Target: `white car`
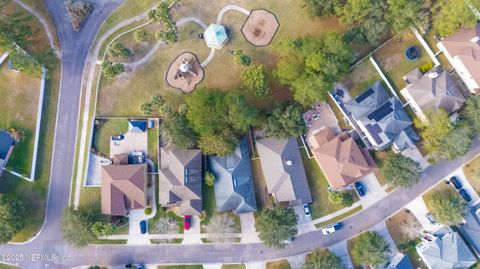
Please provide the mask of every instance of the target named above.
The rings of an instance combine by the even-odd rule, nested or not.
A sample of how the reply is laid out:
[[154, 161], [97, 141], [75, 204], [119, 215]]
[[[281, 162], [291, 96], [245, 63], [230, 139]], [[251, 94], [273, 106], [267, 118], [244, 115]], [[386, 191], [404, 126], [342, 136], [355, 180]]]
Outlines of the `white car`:
[[335, 232], [336, 231], [337, 231], [343, 227], [342, 223], [337, 223], [335, 224], [334, 224], [327, 226], [326, 227], [322, 229], [322, 233], [325, 235], [327, 235]]
[[309, 206], [308, 204], [304, 204], [303, 207], [305, 216], [307, 216], [307, 217], [311, 215], [311, 210], [310, 212]]

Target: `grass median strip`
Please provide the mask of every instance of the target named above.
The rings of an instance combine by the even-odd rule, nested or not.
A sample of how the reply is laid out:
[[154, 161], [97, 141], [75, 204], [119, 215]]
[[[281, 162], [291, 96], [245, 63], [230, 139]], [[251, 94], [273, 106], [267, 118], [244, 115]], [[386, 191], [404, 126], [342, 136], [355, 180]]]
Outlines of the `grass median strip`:
[[344, 219], [357, 213], [363, 209], [362, 205], [356, 207], [351, 210], [344, 213], [340, 215], [323, 222], [316, 224], [315, 225], [316, 228], [321, 228], [326, 226], [330, 224], [332, 224]]

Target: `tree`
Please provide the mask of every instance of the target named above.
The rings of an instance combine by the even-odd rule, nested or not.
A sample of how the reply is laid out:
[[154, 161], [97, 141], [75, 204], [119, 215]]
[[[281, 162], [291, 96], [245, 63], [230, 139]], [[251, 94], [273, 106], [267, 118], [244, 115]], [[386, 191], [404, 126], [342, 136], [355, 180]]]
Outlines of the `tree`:
[[413, 120], [415, 125], [420, 130], [419, 134], [423, 139], [423, 146], [427, 152], [438, 156], [442, 149], [442, 145], [446, 137], [450, 134], [453, 129], [453, 126], [449, 119], [448, 113], [444, 109], [440, 109], [435, 111], [429, 110], [423, 111], [428, 121], [423, 122], [417, 119]]
[[125, 67], [123, 64], [110, 62], [111, 61], [104, 61], [102, 64], [102, 68], [103, 72], [106, 77], [115, 77], [119, 75], [125, 71]]
[[354, 240], [354, 244], [352, 248], [351, 254], [354, 260], [359, 263], [363, 265], [370, 265], [375, 267], [384, 264], [388, 261], [388, 254], [390, 253], [390, 249], [389, 245], [382, 236], [375, 232], [369, 231], [360, 235]]
[[237, 64], [245, 66], [249, 66], [251, 62], [251, 58], [247, 55], [244, 54], [242, 50], [234, 50], [233, 52], [234, 62]]
[[305, 8], [306, 8], [311, 17], [320, 16], [329, 16], [334, 15], [335, 11], [335, 10], [340, 3], [340, 1], [336, 0], [303, 0]]
[[143, 115], [147, 116], [152, 114], [153, 112], [153, 104], [150, 102], [146, 102], [142, 104], [141, 104], [139, 108], [139, 109], [142, 113]]
[[445, 36], [449, 35], [455, 32], [462, 27], [472, 27], [476, 24], [476, 19], [475, 15], [470, 8], [467, 1], [463, 0], [437, 0], [433, 6], [432, 11], [432, 20], [433, 30], [438, 32], [440, 35]]
[[468, 153], [473, 140], [475, 134], [473, 128], [469, 126], [467, 122], [459, 122], [454, 124], [454, 128], [452, 132], [445, 138], [442, 148], [442, 156], [448, 160], [452, 160], [464, 155]]
[[284, 248], [286, 245], [286, 240], [296, 235], [297, 231], [296, 225], [297, 223], [296, 216], [293, 210], [282, 205], [276, 205], [273, 209], [265, 208], [261, 210], [258, 214], [255, 225], [256, 229], [259, 233], [259, 238], [263, 241], [266, 246], [276, 248], [274, 249]]
[[23, 73], [32, 75], [35, 74], [39, 74], [41, 70], [40, 64], [31, 55], [27, 54], [23, 51], [16, 49], [15, 49], [11, 51], [9, 58], [13, 68]]
[[439, 191], [435, 192], [430, 198], [428, 203], [431, 207], [431, 211], [439, 223], [447, 225], [455, 225], [461, 222], [467, 206], [466, 202], [452, 189], [445, 189], [447, 190]]
[[215, 180], [215, 176], [212, 172], [208, 171], [206, 172], [205, 172], [204, 176], [204, 180], [206, 184], [206, 185], [211, 187], [214, 186]]
[[258, 115], [259, 111], [246, 103], [245, 97], [233, 92], [226, 93], [216, 90], [212, 90], [203, 88], [198, 90], [184, 99], [187, 106], [186, 119], [187, 117], [189, 125], [199, 136], [199, 140], [198, 144], [201, 149], [209, 154], [217, 154], [224, 155], [233, 152], [238, 142], [238, 137], [242, 134], [248, 131], [249, 126], [253, 124]]
[[161, 130], [162, 138], [166, 143], [172, 144], [181, 149], [187, 149], [195, 147], [197, 143], [198, 135], [189, 125], [187, 118], [179, 113], [173, 113], [173, 116], [164, 119], [162, 126]]
[[416, 183], [420, 180], [422, 170], [419, 163], [415, 161], [408, 157], [404, 156], [400, 154], [391, 154], [387, 159], [385, 164], [382, 168], [382, 172], [385, 177], [386, 181], [390, 184], [395, 187], [410, 187]]
[[273, 71], [273, 75], [283, 84], [290, 86], [295, 100], [304, 106], [311, 105], [321, 100], [326, 100], [328, 96], [328, 92], [332, 90], [334, 83], [341, 79], [343, 75], [347, 72], [351, 62], [355, 59], [355, 55], [342, 35], [337, 32], [327, 32], [319, 38], [308, 37], [295, 39], [283, 39], [274, 46], [275, 52], [277, 52], [279, 59], [277, 66]]
[[11, 136], [17, 141], [19, 141], [23, 140], [25, 136], [25, 132], [23, 130], [16, 128], [10, 128], [8, 131]]
[[355, 41], [361, 44], [377, 45], [384, 34], [390, 32], [390, 27], [388, 22], [385, 17], [387, 13], [387, 6], [385, 0], [347, 0], [343, 6], [337, 7], [336, 12], [340, 17], [340, 20], [344, 26], [350, 27], [349, 36]]
[[267, 97], [271, 94], [270, 90], [268, 86], [268, 72], [265, 66], [261, 65], [254, 64], [243, 71], [242, 76], [243, 85], [250, 93], [256, 97], [263, 98]]
[[306, 262], [302, 267], [304, 269], [346, 269], [346, 266], [342, 262], [340, 258], [333, 253], [328, 250], [317, 250], [307, 255]]
[[107, 53], [109, 57], [118, 58], [122, 60], [126, 60], [131, 54], [130, 50], [122, 43], [118, 42], [114, 42], [109, 48]]
[[82, 208], [75, 210], [67, 208], [64, 213], [62, 217], [61, 224], [61, 230], [63, 233], [63, 238], [72, 245], [76, 247], [83, 247], [93, 242], [96, 238], [95, 234], [92, 231], [92, 225], [100, 219], [99, 214], [91, 209]]
[[18, 232], [24, 227], [24, 221], [26, 213], [26, 209], [23, 201], [15, 197], [0, 193], [0, 243], [5, 243], [11, 240], [15, 235]]
[[109, 223], [105, 224], [100, 221], [94, 222], [91, 228], [92, 233], [98, 238], [99, 237], [105, 236], [109, 236], [113, 234], [114, 229], [113, 225]]
[[134, 38], [137, 43], [141, 43], [147, 41], [149, 39], [149, 35], [148, 34], [145, 30], [141, 29], [139, 29], [134, 31]]
[[178, 37], [176, 31], [169, 30], [167, 31], [160, 31], [156, 32], [155, 36], [157, 40], [165, 42], [166, 44], [170, 44], [174, 43], [178, 41]]
[[424, 26], [428, 24], [428, 15], [423, 10], [424, 4], [424, 0], [387, 0], [388, 6], [389, 15], [389, 19], [392, 25], [392, 29], [397, 32], [399, 32], [411, 26], [417, 25]]
[[217, 155], [224, 156], [233, 152], [238, 144], [239, 142], [238, 138], [229, 130], [224, 130], [224, 131], [216, 134], [210, 135], [202, 135], [198, 142], [199, 147], [204, 154], [211, 155]]
[[270, 114], [267, 119], [267, 122], [265, 128], [267, 135], [279, 138], [288, 138], [293, 136], [297, 136], [305, 132], [306, 128], [302, 118], [302, 107], [297, 103], [279, 103], [275, 106]]
[[464, 114], [465, 118], [470, 126], [473, 128], [476, 133], [480, 133], [480, 95], [470, 95], [467, 99], [464, 108]]
[[335, 204], [341, 205], [344, 207], [348, 207], [352, 206], [353, 202], [353, 198], [351, 194], [347, 192], [343, 191], [333, 191], [329, 193], [328, 197], [331, 202]]

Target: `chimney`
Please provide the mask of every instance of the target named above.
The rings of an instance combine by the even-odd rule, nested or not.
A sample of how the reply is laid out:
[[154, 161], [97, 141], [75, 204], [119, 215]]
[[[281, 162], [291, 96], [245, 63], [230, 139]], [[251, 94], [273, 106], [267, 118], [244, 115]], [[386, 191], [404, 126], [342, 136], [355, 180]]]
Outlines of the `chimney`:
[[291, 160], [287, 160], [286, 163], [286, 165], [291, 166], [293, 164]]

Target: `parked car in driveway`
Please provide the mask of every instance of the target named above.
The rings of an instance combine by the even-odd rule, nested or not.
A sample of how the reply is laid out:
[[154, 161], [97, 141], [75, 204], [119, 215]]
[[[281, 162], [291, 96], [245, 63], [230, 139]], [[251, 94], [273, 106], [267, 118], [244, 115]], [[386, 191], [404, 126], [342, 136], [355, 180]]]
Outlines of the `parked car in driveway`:
[[303, 207], [305, 215], [305, 216], [309, 217], [311, 214], [311, 210], [310, 212], [309, 206], [308, 204], [304, 204]]
[[459, 190], [462, 189], [462, 184], [460, 180], [457, 176], [454, 176], [450, 178], [450, 181], [455, 188], [455, 189]]
[[141, 234], [146, 234], [147, 230], [147, 222], [146, 220], [142, 220], [141, 222], [140, 220], [140, 228]]
[[191, 225], [191, 216], [187, 215], [185, 216], [184, 217], [184, 230], [189, 230]]
[[361, 182], [358, 181], [354, 183], [354, 186], [356, 190], [359, 195], [360, 196], [364, 196], [366, 192], [365, 189], [365, 188]]
[[342, 226], [343, 226], [341, 222], [327, 226], [321, 230], [324, 235], [327, 235], [335, 232], [342, 228]]
[[430, 224], [434, 225], [438, 223], [437, 222], [433, 215], [429, 212], [430, 213], [426, 213], [425, 216], [428, 220], [430, 223]]
[[471, 200], [471, 197], [465, 189], [461, 189], [459, 192], [460, 196], [468, 203], [471, 202], [472, 198]]

